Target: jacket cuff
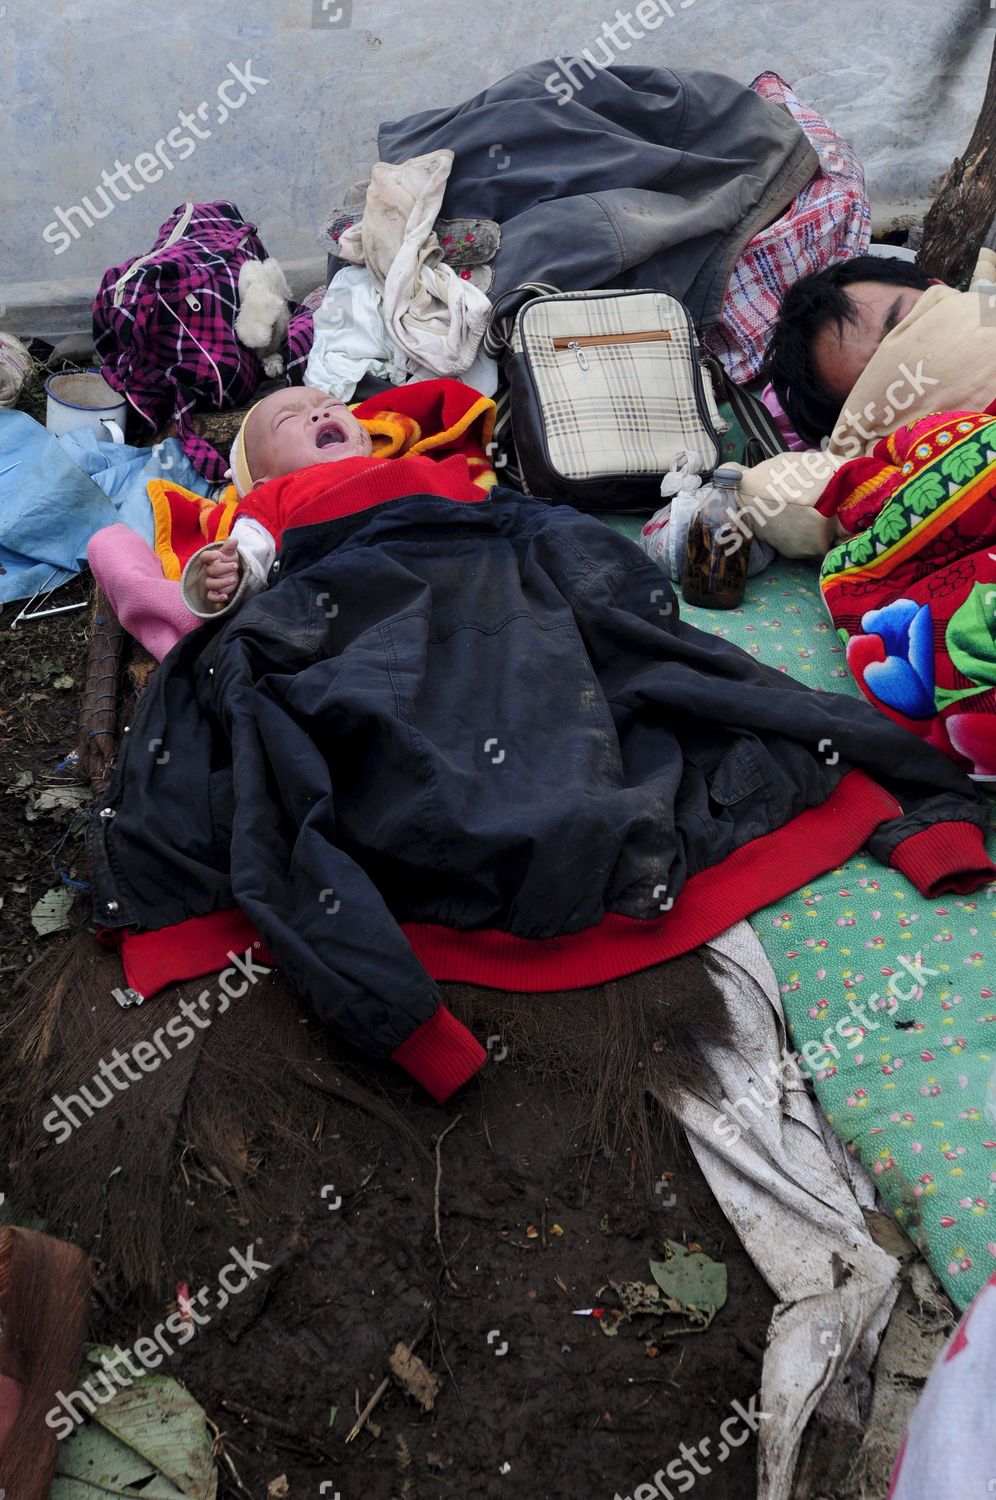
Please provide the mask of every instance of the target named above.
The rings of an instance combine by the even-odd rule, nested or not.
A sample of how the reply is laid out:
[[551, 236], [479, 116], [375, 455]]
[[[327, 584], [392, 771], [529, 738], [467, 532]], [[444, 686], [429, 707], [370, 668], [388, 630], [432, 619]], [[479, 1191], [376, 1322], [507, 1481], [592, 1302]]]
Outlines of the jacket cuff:
[[889, 864], [910, 880], [924, 896], [931, 899], [947, 892], [965, 894], [976, 890], [996, 876], [996, 868], [986, 853], [983, 833], [977, 825], [967, 822], [943, 822], [935, 825], [905, 839], [892, 853]]
[[390, 1060], [403, 1068], [440, 1104], [445, 1102], [483, 1066], [488, 1054], [468, 1030], [441, 1003], [432, 1016], [418, 1027], [407, 1039], [390, 1054]]
[[240, 549], [238, 555], [240, 570], [239, 582], [231, 598], [222, 606], [213, 605], [207, 600], [203, 574], [203, 564], [206, 554], [219, 550], [224, 545], [224, 541], [216, 541], [203, 546], [190, 557], [183, 570], [180, 581], [182, 599], [191, 613], [201, 619], [213, 619], [226, 616], [232, 613], [251, 597], [265, 588], [266, 580], [258, 576], [252, 566]]

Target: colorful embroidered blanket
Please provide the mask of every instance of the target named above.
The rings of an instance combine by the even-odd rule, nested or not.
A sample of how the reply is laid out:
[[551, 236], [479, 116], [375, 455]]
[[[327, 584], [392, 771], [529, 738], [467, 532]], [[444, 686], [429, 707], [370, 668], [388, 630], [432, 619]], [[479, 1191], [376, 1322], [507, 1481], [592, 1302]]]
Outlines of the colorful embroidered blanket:
[[851, 536], [830, 551], [821, 568], [820, 587], [834, 625], [846, 646], [848, 664], [865, 696], [893, 720], [933, 743], [975, 775], [996, 777], [996, 420], [989, 414], [943, 413], [924, 418], [876, 444], [872, 457], [853, 460], [840, 468], [818, 508], [836, 516]]

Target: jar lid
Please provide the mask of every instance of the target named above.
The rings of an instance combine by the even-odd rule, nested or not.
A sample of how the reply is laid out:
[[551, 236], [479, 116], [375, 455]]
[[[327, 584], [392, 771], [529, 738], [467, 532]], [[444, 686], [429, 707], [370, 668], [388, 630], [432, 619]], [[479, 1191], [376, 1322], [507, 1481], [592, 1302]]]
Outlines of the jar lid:
[[738, 487], [742, 478], [741, 470], [728, 465], [724, 465], [715, 469], [712, 478], [714, 483], [726, 487]]

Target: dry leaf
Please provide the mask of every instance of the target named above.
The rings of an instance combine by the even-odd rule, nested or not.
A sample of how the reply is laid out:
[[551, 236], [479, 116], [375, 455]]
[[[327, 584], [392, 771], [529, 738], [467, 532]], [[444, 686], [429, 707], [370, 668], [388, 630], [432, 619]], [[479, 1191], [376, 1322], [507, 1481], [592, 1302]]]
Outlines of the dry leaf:
[[73, 894], [64, 887], [56, 887], [45, 893], [31, 909], [31, 921], [36, 932], [41, 935], [63, 930], [71, 926], [71, 911], [74, 899]]
[[424, 1362], [403, 1343], [398, 1343], [387, 1361], [390, 1371], [402, 1388], [419, 1403], [424, 1411], [430, 1411], [433, 1407], [435, 1398], [442, 1386], [440, 1378], [428, 1369]]

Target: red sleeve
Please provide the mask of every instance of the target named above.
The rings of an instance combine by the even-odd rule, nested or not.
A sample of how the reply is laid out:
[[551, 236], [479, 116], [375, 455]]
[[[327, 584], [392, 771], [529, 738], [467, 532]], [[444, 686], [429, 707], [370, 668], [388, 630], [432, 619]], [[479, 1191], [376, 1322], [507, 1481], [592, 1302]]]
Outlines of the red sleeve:
[[866, 530], [903, 480], [902, 469], [878, 457], [863, 457], [850, 460], [841, 467], [830, 481], [815, 508], [823, 515], [835, 515], [843, 528], [851, 535]]
[[966, 894], [977, 890], [996, 876], [996, 869], [986, 853], [983, 831], [976, 825], [968, 822], [942, 822], [912, 835], [896, 846], [888, 863], [910, 880], [925, 897], [933, 899], [947, 893]]

